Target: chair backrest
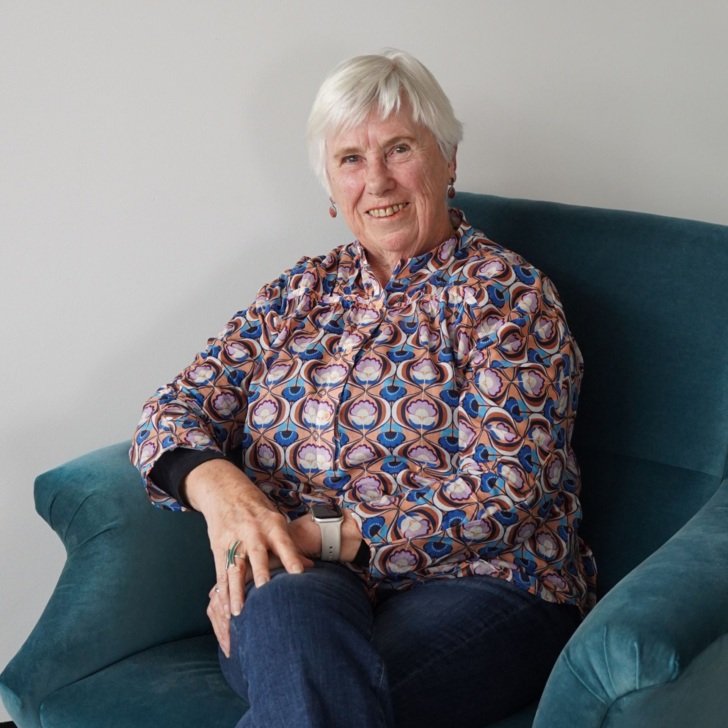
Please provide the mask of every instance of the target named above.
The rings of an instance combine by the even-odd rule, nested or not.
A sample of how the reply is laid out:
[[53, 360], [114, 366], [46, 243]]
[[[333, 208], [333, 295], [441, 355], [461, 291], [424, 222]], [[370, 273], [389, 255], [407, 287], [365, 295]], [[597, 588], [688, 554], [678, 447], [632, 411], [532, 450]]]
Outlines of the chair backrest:
[[470, 222], [493, 240], [519, 253], [551, 278], [561, 294], [568, 320], [585, 358], [585, 374], [574, 442], [583, 473], [584, 536], [596, 553], [602, 594], [678, 529], [710, 497], [726, 474], [728, 451], [728, 227], [653, 215], [462, 193], [455, 200]]

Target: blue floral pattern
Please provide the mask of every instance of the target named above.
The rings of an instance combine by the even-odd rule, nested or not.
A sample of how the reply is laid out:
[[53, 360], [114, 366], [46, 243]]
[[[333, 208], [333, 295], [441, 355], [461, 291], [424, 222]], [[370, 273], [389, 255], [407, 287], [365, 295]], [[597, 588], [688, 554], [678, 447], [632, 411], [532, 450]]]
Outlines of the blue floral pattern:
[[261, 290], [252, 306], [238, 313], [182, 373], [147, 401], [130, 451], [154, 504], [178, 510], [182, 506], [156, 487], [148, 474], [163, 452], [179, 447], [237, 453], [245, 473], [291, 518], [299, 517], [313, 500], [335, 501], [355, 515], [372, 555], [367, 582], [402, 589], [419, 580], [484, 575], [505, 579], [543, 599], [589, 608], [594, 599], [595, 566], [591, 552], [578, 536], [580, 473], [571, 443], [583, 366], [580, 351], [569, 330], [556, 289], [547, 276], [471, 227], [456, 210], [457, 233], [433, 250], [402, 263], [384, 288], [375, 278], [359, 242], [338, 247], [326, 256], [306, 258]]

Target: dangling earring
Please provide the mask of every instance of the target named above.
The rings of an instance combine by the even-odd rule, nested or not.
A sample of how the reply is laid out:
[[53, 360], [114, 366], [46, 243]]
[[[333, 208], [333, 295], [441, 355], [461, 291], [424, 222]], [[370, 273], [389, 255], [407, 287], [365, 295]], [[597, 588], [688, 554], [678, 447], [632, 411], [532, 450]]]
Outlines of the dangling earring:
[[335, 202], [330, 197], [330, 201], [329, 214], [331, 218], [336, 218], [338, 213]]
[[454, 187], [454, 183], [455, 179], [451, 178], [449, 181], [449, 185], [447, 191], [447, 197], [452, 200], [455, 196], [456, 192]]

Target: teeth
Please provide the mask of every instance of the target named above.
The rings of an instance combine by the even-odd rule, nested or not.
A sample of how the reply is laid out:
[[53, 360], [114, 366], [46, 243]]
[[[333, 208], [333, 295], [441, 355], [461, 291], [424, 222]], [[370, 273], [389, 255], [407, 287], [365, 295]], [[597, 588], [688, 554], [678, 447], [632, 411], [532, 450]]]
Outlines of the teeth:
[[378, 208], [367, 211], [369, 215], [375, 217], [379, 218], [383, 218], [391, 216], [405, 207], [407, 203], [400, 203], [384, 208]]

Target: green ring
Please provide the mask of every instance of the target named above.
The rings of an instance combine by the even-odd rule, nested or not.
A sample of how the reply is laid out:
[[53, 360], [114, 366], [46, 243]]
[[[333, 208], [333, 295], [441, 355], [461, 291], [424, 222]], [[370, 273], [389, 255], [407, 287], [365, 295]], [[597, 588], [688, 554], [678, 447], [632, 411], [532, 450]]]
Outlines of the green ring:
[[236, 540], [230, 547], [227, 553], [226, 569], [228, 569], [235, 564], [236, 553], [237, 549], [241, 542], [240, 540]]

